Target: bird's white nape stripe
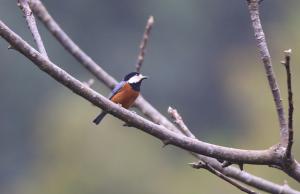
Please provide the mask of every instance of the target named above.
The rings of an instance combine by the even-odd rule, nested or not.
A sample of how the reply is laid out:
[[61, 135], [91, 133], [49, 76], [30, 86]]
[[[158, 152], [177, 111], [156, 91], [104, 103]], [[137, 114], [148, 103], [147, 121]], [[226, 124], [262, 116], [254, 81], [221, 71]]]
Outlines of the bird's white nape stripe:
[[143, 75], [141, 74], [137, 75], [136, 75], [132, 77], [128, 80], [128, 83], [133, 83], [131, 84], [136, 83], [137, 83], [141, 81], [143, 79]]

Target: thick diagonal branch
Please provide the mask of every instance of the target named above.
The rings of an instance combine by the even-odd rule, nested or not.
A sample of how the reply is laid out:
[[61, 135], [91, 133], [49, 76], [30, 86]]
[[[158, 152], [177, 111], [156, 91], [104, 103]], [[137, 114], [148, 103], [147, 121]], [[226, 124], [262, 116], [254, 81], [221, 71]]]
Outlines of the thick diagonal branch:
[[264, 32], [261, 23], [259, 13], [259, 4], [258, 0], [248, 0], [248, 7], [252, 24], [254, 30], [254, 34], [257, 42], [257, 46], [259, 50], [260, 56], [264, 65], [269, 84], [269, 85], [271, 89], [276, 108], [277, 113], [280, 126], [280, 144], [286, 147], [288, 143], [288, 129], [283, 106], [279, 87], [278, 83], [277, 83], [275, 74], [273, 70], [271, 58], [266, 41]]
[[35, 19], [28, 2], [30, 0], [18, 0], [18, 4], [23, 13], [25, 19], [27, 23], [29, 29], [32, 34], [34, 40], [37, 46], [38, 50], [41, 54], [47, 58], [48, 58], [48, 56], [45, 48], [41, 37], [38, 30]]

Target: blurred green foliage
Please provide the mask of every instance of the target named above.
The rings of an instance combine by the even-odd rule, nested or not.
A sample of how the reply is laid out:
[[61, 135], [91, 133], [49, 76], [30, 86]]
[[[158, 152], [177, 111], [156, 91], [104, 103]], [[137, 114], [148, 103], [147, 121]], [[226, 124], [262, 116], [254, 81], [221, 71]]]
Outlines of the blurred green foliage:
[[[223, 2], [215, 0], [209, 1], [132, 0], [122, 1], [112, 0], [108, 1], [85, 0], [63, 1], [53, 0], [44, 2], [53, 16], [72, 38], [105, 69], [117, 78], [121, 78], [125, 73], [133, 70], [139, 44], [147, 18], [150, 14], [154, 15], [156, 20], [142, 72], [152, 78], [143, 84], [142, 94], [164, 114], [169, 105], [175, 106], [180, 112], [188, 125], [200, 139], [217, 144], [240, 148], [255, 149], [267, 148], [278, 141], [278, 123], [272, 98], [254, 40], [245, 2], [241, 0]], [[98, 109], [58, 84], [35, 67], [26, 59], [17, 52], [7, 50], [7, 43], [1, 39], [0, 44], [1, 65], [0, 70], [0, 122], [0, 189], [1, 193], [46, 194], [56, 193], [61, 194], [131, 193], [171, 193], [175, 194], [188, 193], [240, 193], [239, 191], [204, 170], [194, 170], [186, 164], [195, 160], [187, 153], [172, 146], [161, 149], [161, 142], [135, 129], [122, 127], [122, 122], [108, 115], [100, 126], [94, 126], [90, 121], [99, 113]], [[285, 103], [287, 99], [284, 68], [278, 63], [283, 57], [283, 49], [293, 48], [292, 62], [295, 103], [295, 129], [300, 124], [298, 118], [300, 73], [299, 60], [299, 0], [284, 1], [275, 0], [262, 2], [262, 18], [274, 65]], [[40, 24], [40, 30], [50, 57], [56, 63], [82, 81], [89, 80], [92, 76], [68, 54]], [[32, 44], [32, 39], [15, 1], [4, 0], [0, 1], [0, 18], [19, 34]], [[280, 184], [286, 179], [291, 186], [299, 190], [300, 186], [281, 172], [265, 167], [245, 165], [246, 170]], [[295, 130], [294, 154], [299, 158], [300, 134]], [[97, 82], [92, 86], [105, 96], [109, 92], [102, 84]]]

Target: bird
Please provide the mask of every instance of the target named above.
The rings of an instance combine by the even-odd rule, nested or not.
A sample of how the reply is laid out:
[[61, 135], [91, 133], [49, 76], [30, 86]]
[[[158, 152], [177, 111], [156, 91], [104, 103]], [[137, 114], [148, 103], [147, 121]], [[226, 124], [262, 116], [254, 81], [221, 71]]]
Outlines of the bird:
[[[140, 88], [142, 81], [148, 78], [148, 77], [141, 74], [142, 73], [135, 72], [131, 72], [124, 77], [122, 81], [117, 84], [114, 88], [111, 93], [108, 97], [111, 101], [117, 104], [120, 104], [122, 107], [127, 109], [131, 107], [139, 95], [140, 93]], [[107, 114], [107, 112], [103, 110], [93, 121], [97, 126]]]

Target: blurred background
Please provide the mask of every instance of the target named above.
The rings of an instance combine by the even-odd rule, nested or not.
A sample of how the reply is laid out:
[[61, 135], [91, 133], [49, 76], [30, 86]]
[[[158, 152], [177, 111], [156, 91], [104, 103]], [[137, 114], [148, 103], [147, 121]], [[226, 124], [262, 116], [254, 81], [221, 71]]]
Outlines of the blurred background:
[[[168, 106], [173, 106], [179, 110], [186, 123], [201, 140], [231, 147], [250, 149], [264, 149], [278, 142], [279, 134], [277, 118], [271, 94], [255, 43], [245, 0], [218, 1], [190, 0], [75, 0], [71, 1], [43, 0], [51, 14], [76, 43], [107, 71], [118, 79], [122, 79], [123, 75], [133, 70], [138, 52], [138, 48], [148, 16], [153, 15], [156, 21], [150, 39], [142, 72], [151, 78], [143, 83], [142, 94], [166, 116]], [[170, 145], [163, 149], [160, 141], [135, 129], [122, 127], [122, 122], [111, 116], [107, 116], [99, 127], [91, 122], [100, 110], [59, 84], [37, 68], [28, 60], [15, 51], [7, 49], [8, 44], [0, 38], [0, 100], [0, 194], [54, 194], [79, 194], [119, 193], [130, 194], [237, 193], [241, 192], [204, 170], [194, 170], [186, 164], [196, 160], [187, 153]], [[285, 107], [287, 103], [285, 70], [280, 62], [283, 58], [283, 50], [293, 48], [292, 62], [295, 109], [295, 138], [294, 151], [296, 158], [300, 159], [300, 135], [297, 129], [299, 125], [300, 89], [299, 85], [300, 77], [299, 55], [300, 45], [299, 11], [300, 1], [296, 0], [282, 1], [278, 0], [266, 1], [261, 6], [261, 15], [275, 69], [281, 89]], [[39, 28], [51, 60], [80, 80], [86, 81], [93, 77], [59, 45], [40, 22]], [[16, 2], [9, 0], [0, 0], [0, 19], [32, 45], [32, 38]], [[265, 167], [245, 165], [245, 169], [252, 173], [280, 184], [287, 180], [292, 187], [299, 190], [300, 185], [281, 172]], [[92, 87], [105, 96], [110, 91], [97, 81]]]

